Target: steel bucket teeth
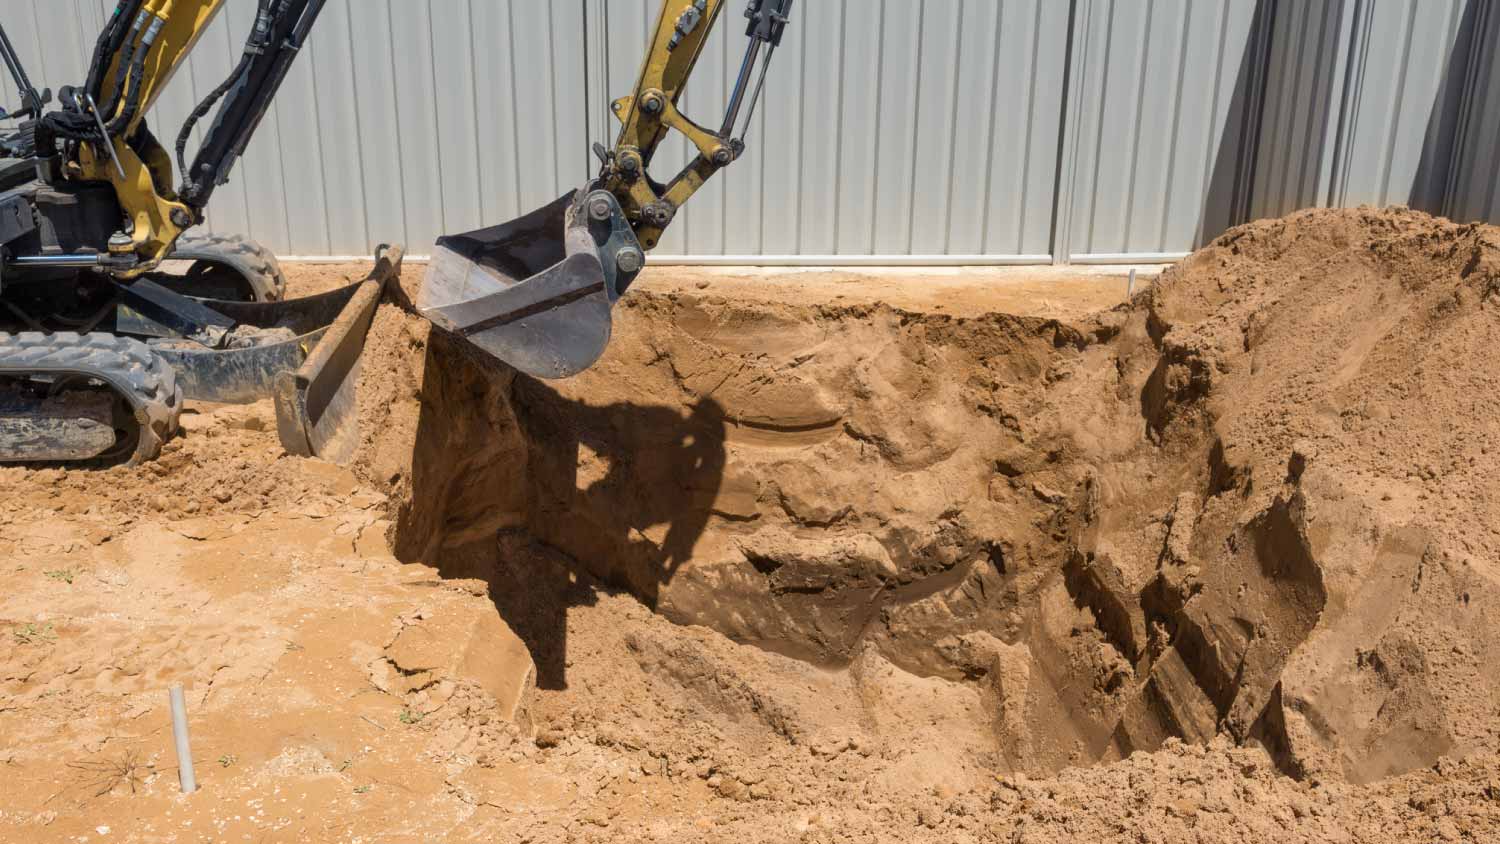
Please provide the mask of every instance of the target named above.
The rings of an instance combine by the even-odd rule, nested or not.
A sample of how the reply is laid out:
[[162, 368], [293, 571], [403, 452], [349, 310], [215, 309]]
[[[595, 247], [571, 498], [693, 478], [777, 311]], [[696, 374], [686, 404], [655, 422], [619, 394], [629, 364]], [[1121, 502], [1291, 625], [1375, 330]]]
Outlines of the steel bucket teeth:
[[589, 368], [603, 353], [611, 336], [611, 307], [640, 271], [643, 255], [630, 226], [613, 195], [606, 191], [573, 191], [554, 202], [509, 223], [439, 239], [416, 302], [419, 312], [439, 327], [463, 337], [482, 350], [526, 374], [545, 379], [567, 378]]

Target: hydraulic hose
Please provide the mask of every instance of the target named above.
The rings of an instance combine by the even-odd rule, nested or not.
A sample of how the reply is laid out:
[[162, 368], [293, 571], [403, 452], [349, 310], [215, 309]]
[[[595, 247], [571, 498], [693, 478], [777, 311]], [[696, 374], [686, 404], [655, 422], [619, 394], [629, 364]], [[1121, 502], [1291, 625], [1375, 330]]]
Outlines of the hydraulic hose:
[[253, 54], [246, 52], [228, 77], [195, 107], [184, 123], [176, 139], [175, 150], [177, 162], [184, 188], [190, 195], [196, 189], [196, 183], [186, 162], [186, 149], [195, 126], [236, 83], [248, 67], [253, 58]]
[[88, 80], [84, 89], [97, 100], [101, 94], [101, 87], [110, 59], [121, 47], [129, 30], [128, 22], [137, 12], [142, 0], [120, 0], [108, 24], [101, 33], [96, 45], [89, 72]]
[[[108, 100], [100, 105], [101, 115], [113, 115], [119, 109], [135, 54], [139, 46], [139, 37], [151, 15], [151, 8], [154, 4], [154, 0], [138, 10], [133, 21], [122, 40], [123, 51], [117, 53], [117, 59], [114, 83]], [[101, 70], [101, 76], [105, 71]]]
[[206, 96], [193, 110], [184, 123], [177, 137], [175, 147], [176, 158], [182, 181], [183, 191], [189, 198], [197, 192], [198, 185], [186, 162], [186, 148], [196, 125], [237, 82], [248, 69], [255, 57], [261, 54], [270, 42], [272, 18], [270, 7], [273, 0], [259, 0], [257, 14], [240, 61], [224, 81]]
[[[137, 39], [158, 0], [120, 0], [109, 22], [96, 42], [87, 82], [80, 90], [66, 86], [60, 92], [61, 110], [39, 115], [32, 128], [32, 149], [38, 151], [51, 150], [59, 138], [107, 146], [118, 131], [107, 126], [101, 136], [98, 121], [118, 108], [121, 98], [121, 90], [133, 68], [135, 93], [133, 98], [138, 108], [140, 79], [149, 45], [143, 50]], [[97, 114], [86, 111], [86, 99], [98, 100], [102, 81], [112, 57], [116, 57], [123, 46], [126, 51], [117, 57], [116, 82], [108, 104], [97, 109]], [[128, 119], [119, 126], [128, 126]]]
[[[125, 95], [125, 105], [118, 115], [107, 124], [109, 136], [114, 137], [127, 130], [140, 110], [141, 93], [144, 83], [145, 64], [175, 0], [152, 0], [144, 11], [151, 18], [139, 43], [133, 45], [133, 55], [130, 61], [128, 89]], [[111, 113], [113, 109], [107, 109], [104, 113]]]

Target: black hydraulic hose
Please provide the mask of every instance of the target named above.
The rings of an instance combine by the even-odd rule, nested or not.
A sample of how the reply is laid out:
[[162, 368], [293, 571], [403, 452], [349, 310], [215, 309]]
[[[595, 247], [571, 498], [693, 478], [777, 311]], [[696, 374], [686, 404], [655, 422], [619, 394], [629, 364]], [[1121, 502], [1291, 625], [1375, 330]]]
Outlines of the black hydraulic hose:
[[120, 0], [112, 16], [98, 39], [84, 90], [97, 100], [100, 96], [104, 75], [107, 71], [110, 59], [124, 42], [129, 20], [137, 11], [142, 0]]
[[129, 0], [120, 0], [106, 25], [98, 35], [89, 67], [88, 75], [84, 90], [93, 94], [97, 97], [98, 91], [96, 87], [102, 80], [103, 71], [102, 67], [109, 52], [109, 45], [119, 28], [122, 15]]
[[247, 52], [242, 57], [239, 63], [227, 78], [196, 106], [183, 125], [177, 137], [175, 147], [176, 158], [184, 187], [191, 194], [196, 187], [196, 183], [186, 162], [186, 149], [193, 130], [197, 124], [237, 82], [248, 67], [255, 55]]
[[257, 14], [240, 61], [224, 81], [206, 96], [193, 110], [184, 123], [177, 137], [175, 147], [176, 158], [182, 181], [184, 192], [190, 197], [197, 192], [198, 186], [185, 160], [187, 144], [196, 125], [214, 106], [243, 76], [256, 56], [261, 54], [270, 41], [272, 19], [270, 13], [271, 0], [258, 0]]
[[138, 37], [147, 19], [151, 17], [144, 9], [137, 14], [122, 43], [126, 45], [123, 53], [119, 54], [114, 82], [109, 99], [106, 103], [100, 104], [100, 115], [113, 115], [119, 107], [124, 93], [127, 79], [134, 57], [140, 46]]
[[233, 165], [241, 156], [268, 109], [292, 62], [303, 46], [313, 23], [325, 4], [325, 0], [275, 0], [277, 11], [270, 15], [269, 38], [262, 50], [257, 50], [250, 64], [225, 97], [212, 126], [206, 134], [190, 170], [194, 177], [192, 194], [186, 200], [191, 207], [201, 208], [207, 205], [216, 187], [226, 183]]
[[130, 69], [130, 77], [123, 111], [106, 125], [111, 137], [121, 134], [127, 129], [139, 111], [144, 78], [145, 64], [160, 28], [160, 19], [156, 18], [136, 48]]

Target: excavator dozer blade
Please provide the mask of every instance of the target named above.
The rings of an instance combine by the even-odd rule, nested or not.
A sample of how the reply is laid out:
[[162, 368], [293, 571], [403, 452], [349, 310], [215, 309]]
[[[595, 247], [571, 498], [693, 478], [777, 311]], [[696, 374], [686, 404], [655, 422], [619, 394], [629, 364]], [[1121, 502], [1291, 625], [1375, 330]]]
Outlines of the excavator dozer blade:
[[605, 190], [578, 190], [526, 215], [501, 225], [438, 239], [417, 301], [418, 311], [436, 326], [463, 337], [494, 357], [527, 374], [544, 379], [567, 378], [588, 368], [602, 355], [611, 336], [611, 307], [644, 266], [644, 255], [615, 197]]
[[319, 458], [342, 465], [352, 458], [360, 436], [356, 391], [366, 339], [386, 287], [400, 274], [403, 255], [402, 246], [383, 248], [370, 275], [362, 282], [324, 331], [298, 369], [279, 372], [273, 387], [279, 440], [290, 454]]

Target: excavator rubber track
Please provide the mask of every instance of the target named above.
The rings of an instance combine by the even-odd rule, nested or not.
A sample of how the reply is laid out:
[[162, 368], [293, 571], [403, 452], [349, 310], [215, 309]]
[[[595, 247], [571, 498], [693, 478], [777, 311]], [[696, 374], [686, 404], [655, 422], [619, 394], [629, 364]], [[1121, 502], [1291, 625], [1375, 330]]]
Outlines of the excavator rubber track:
[[[131, 466], [157, 457], [164, 442], [177, 432], [184, 398], [173, 369], [145, 344], [134, 339], [108, 334], [22, 332], [14, 334], [0, 333], [0, 462], [88, 463], [94, 461], [122, 462]], [[85, 411], [70, 417], [70, 396], [81, 410], [87, 405], [98, 408], [100, 399], [109, 398], [107, 417]], [[108, 445], [101, 449], [99, 426], [110, 424], [114, 434]]]

